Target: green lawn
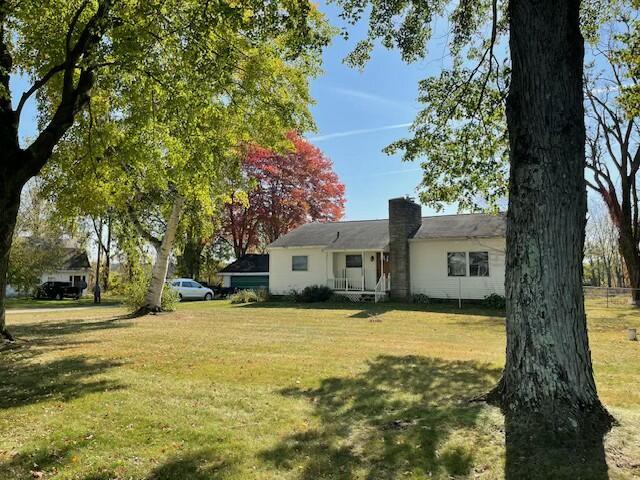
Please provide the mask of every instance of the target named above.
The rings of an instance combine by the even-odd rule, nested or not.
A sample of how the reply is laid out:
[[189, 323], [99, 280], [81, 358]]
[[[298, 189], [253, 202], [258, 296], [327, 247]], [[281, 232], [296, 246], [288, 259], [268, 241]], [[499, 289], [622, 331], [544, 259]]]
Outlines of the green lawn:
[[[62, 300], [52, 299], [36, 299], [28, 297], [12, 298], [6, 299], [6, 308], [10, 310], [12, 309], [57, 308], [82, 307], [93, 306], [93, 296], [86, 295], [77, 300], [66, 298]], [[102, 295], [101, 302], [102, 306], [118, 305], [122, 304], [124, 300], [122, 296]]]
[[[8, 324], [21, 342], [0, 353], [0, 480], [39, 478], [72, 479], [345, 479], [389, 480], [396, 479], [505, 478], [512, 478], [592, 478], [631, 479], [640, 477], [640, 344], [626, 341], [626, 327], [640, 328], [640, 314], [630, 308], [589, 308], [591, 344], [600, 396], [619, 422], [590, 460], [595, 466], [571, 475], [560, 465], [527, 465], [527, 452], [510, 447], [501, 413], [495, 408], [466, 400], [489, 389], [499, 376], [505, 348], [503, 319], [491, 312], [438, 305], [421, 308], [389, 304], [373, 306], [327, 305], [317, 309], [277, 303], [241, 306], [216, 301], [180, 304], [178, 312], [130, 320], [117, 316], [126, 312], [117, 307], [76, 311], [8, 314]], [[518, 472], [508, 468], [515, 460], [529, 469]]]

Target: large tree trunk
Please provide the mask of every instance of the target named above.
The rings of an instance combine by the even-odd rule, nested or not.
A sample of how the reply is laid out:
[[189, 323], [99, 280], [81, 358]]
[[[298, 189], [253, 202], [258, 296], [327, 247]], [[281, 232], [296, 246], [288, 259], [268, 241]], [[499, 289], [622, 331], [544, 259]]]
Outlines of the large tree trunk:
[[167, 275], [171, 251], [173, 247], [176, 235], [184, 200], [180, 195], [175, 200], [169, 217], [167, 221], [167, 227], [160, 246], [156, 250], [156, 259], [153, 267], [151, 280], [149, 286], [145, 299], [145, 304], [140, 311], [148, 312], [157, 312], [162, 310], [161, 302], [163, 290]]
[[13, 338], [6, 327], [5, 317], [7, 276], [9, 263], [10, 251], [20, 203], [21, 187], [13, 186], [7, 181], [3, 179], [2, 188], [0, 188], [0, 340], [4, 339], [13, 340]]
[[633, 234], [629, 231], [624, 232], [622, 228], [619, 234], [619, 249], [625, 265], [629, 282], [629, 287], [634, 289], [631, 294], [631, 300], [635, 305], [640, 306], [640, 248], [637, 243], [633, 238]]
[[504, 375], [495, 392], [503, 409], [508, 413], [530, 418], [545, 419], [561, 429], [583, 425], [583, 420], [593, 414], [606, 421], [609, 417], [599, 401], [593, 376], [587, 333], [582, 284], [583, 276], [582, 264], [586, 217], [585, 154], [585, 132], [582, 89], [584, 48], [579, 26], [579, 0], [511, 0], [509, 10], [512, 74], [507, 106], [507, 117], [510, 145], [510, 172], [506, 272], [507, 353]]

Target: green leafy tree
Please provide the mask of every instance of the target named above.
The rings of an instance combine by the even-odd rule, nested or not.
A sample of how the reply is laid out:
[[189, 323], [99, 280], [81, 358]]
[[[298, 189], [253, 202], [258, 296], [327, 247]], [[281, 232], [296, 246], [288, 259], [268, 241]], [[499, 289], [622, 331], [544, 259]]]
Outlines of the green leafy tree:
[[41, 282], [42, 275], [46, 272], [52, 272], [60, 266], [63, 255], [62, 242], [64, 237], [68, 232], [60, 222], [53, 207], [41, 193], [40, 184], [33, 184], [25, 191], [16, 228], [16, 236], [11, 253], [7, 278], [10, 285], [17, 291], [23, 293], [32, 293]]
[[[451, 57], [441, 75], [421, 82], [421, 98], [427, 104], [414, 123], [415, 138], [395, 143], [389, 150], [404, 149], [407, 160], [425, 156], [422, 200], [431, 204], [458, 199], [465, 208], [481, 202], [495, 207], [497, 199], [508, 193], [506, 280], [507, 350], [504, 375], [488, 399], [501, 405], [508, 417], [509, 427], [541, 424], [558, 431], [574, 432], [577, 440], [595, 425], [607, 429], [611, 419], [599, 400], [593, 376], [584, 309], [582, 264], [586, 214], [585, 161], [585, 127], [583, 99], [583, 63], [584, 43], [580, 25], [580, 1], [480, 0], [453, 2], [441, 0], [420, 1], [335, 0], [342, 8], [345, 21], [355, 23], [368, 15], [368, 37], [359, 42], [347, 61], [363, 66], [378, 40], [387, 48], [398, 48], [407, 62], [425, 58], [435, 19], [444, 18], [451, 26], [449, 49]], [[503, 180], [508, 170], [509, 184]]]
[[[207, 70], [211, 78], [235, 84], [239, 79], [235, 61], [238, 44], [243, 55], [255, 53], [254, 46], [275, 32], [280, 36], [270, 47], [287, 56], [290, 64], [301, 52], [327, 43], [326, 30], [315, 27], [323, 21], [309, 2], [240, 0], [236, 2], [207, 2], [174, 0], [57, 0], [49, 2], [0, 0], [0, 148], [3, 152], [0, 164], [0, 315], [0, 331], [4, 337], [10, 337], [5, 327], [4, 294], [9, 255], [22, 187], [46, 165], [54, 151], [87, 105], [96, 88], [106, 91], [116, 90], [133, 78], [154, 77], [160, 86], [169, 84], [170, 61], [187, 45], [191, 47], [176, 70], [187, 65], [192, 71], [202, 73], [215, 62], [216, 69]], [[40, 131], [29, 144], [21, 145], [18, 130], [25, 104], [35, 96], [39, 111]], [[20, 71], [32, 80], [32, 86], [18, 99], [13, 98], [9, 87], [10, 77]], [[255, 80], [260, 72], [249, 70], [247, 75]]]
[[[159, 310], [173, 244], [183, 228], [206, 224], [202, 219], [212, 217], [223, 200], [231, 178], [239, 170], [236, 159], [245, 145], [257, 141], [282, 149], [289, 146], [282, 139], [289, 128], [311, 128], [307, 77], [318, 72], [320, 50], [330, 32], [317, 12], [308, 10], [309, 22], [292, 25], [282, 9], [268, 10], [259, 15], [245, 8], [240, 21], [226, 25], [208, 14], [199, 16], [202, 8], [195, 4], [184, 4], [170, 13], [164, 13], [160, 25], [155, 26], [153, 38], [162, 38], [151, 58], [146, 58], [144, 71], [122, 71], [116, 76], [104, 76], [110, 87], [96, 85], [91, 108], [80, 118], [57, 149], [54, 161], [44, 173], [49, 183], [49, 191], [63, 204], [85, 215], [115, 215], [134, 226], [137, 234], [154, 248], [155, 258], [146, 302], [141, 311]], [[81, 185], [84, 192], [81, 202], [76, 193]]]

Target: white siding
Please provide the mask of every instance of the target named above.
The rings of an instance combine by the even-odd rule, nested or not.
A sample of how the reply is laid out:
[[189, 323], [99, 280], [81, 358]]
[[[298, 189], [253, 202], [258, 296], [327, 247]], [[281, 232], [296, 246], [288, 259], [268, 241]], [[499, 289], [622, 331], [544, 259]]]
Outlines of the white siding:
[[[315, 248], [274, 248], [269, 250], [270, 260], [270, 282], [269, 289], [271, 293], [278, 295], [288, 294], [293, 290], [298, 291], [309, 285], [327, 285], [327, 254], [321, 247]], [[308, 256], [307, 271], [292, 271], [292, 256], [297, 256], [304, 255]]]
[[[504, 294], [505, 262], [505, 238], [480, 238], [461, 240], [424, 240], [410, 242], [410, 272], [411, 292], [425, 294], [433, 298], [445, 298], [458, 299], [460, 290], [462, 299], [481, 299], [492, 293]], [[467, 258], [467, 276], [461, 277], [449, 277], [447, 270], [447, 252], [474, 252], [476, 251], [487, 251], [489, 255], [489, 277], [468, 277], [468, 255]]]
[[[90, 278], [89, 280], [90, 273], [90, 269], [80, 269], [78, 270], [60, 270], [53, 272], [46, 272], [41, 275], [40, 283], [51, 281], [70, 282], [70, 277], [77, 276], [85, 276], [85, 280], [89, 287], [83, 292], [91, 291], [91, 286], [89, 286]], [[32, 292], [20, 292], [14, 289], [11, 285], [7, 285], [6, 296], [8, 297], [29, 295]]]

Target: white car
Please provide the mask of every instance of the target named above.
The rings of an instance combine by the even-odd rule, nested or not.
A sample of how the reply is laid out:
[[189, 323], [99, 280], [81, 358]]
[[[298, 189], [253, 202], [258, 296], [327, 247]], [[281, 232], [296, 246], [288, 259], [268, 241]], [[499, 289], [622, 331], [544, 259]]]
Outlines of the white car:
[[193, 279], [183, 278], [179, 278], [171, 281], [171, 287], [177, 291], [181, 301], [184, 299], [190, 299], [213, 300], [214, 294], [212, 290], [201, 285]]

